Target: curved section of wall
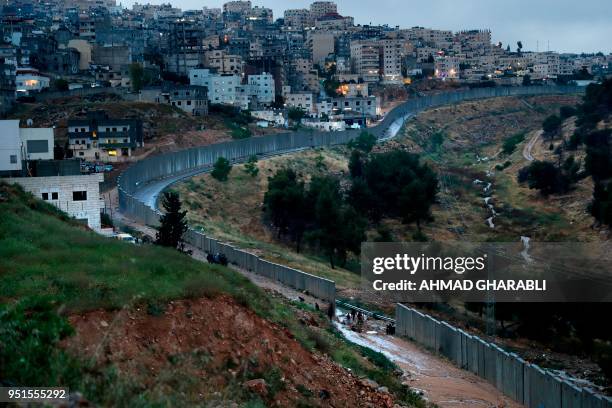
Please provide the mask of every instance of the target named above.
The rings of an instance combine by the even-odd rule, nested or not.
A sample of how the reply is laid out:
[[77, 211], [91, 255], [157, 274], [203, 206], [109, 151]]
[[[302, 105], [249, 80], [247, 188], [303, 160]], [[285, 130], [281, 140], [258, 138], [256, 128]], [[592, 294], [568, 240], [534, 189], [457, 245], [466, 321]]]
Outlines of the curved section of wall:
[[[137, 162], [120, 175], [118, 182], [119, 205], [121, 212], [149, 225], [158, 225], [159, 212], [137, 197], [137, 191], [152, 182], [164, 179], [177, 180], [194, 174], [210, 166], [220, 157], [224, 157], [234, 162], [244, 160], [252, 155], [260, 155], [279, 154], [305, 148], [344, 144], [359, 135], [360, 130], [349, 130], [341, 132], [300, 131], [214, 144], [156, 156]], [[407, 117], [426, 109], [468, 100], [510, 96], [519, 96], [553, 94], [569, 94], [585, 92], [583, 87], [555, 87], [544, 87], [484, 88], [458, 92], [449, 92], [412, 99], [398, 106], [391, 111], [375, 126], [367, 130], [379, 139], [385, 139], [396, 135], [389, 133], [399, 130], [398, 124]], [[191, 230], [187, 235], [187, 242], [207, 252], [221, 252], [227, 255], [229, 261], [239, 266], [273, 278], [300, 290], [305, 290], [321, 299], [330, 300], [335, 299], [335, 286], [334, 282], [279, 265], [269, 263], [246, 252], [222, 243], [201, 233]]]

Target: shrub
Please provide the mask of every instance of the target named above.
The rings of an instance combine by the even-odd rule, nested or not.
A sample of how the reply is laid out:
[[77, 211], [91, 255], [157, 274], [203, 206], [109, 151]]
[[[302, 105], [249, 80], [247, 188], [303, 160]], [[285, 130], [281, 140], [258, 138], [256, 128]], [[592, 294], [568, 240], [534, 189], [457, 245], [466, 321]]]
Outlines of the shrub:
[[502, 151], [505, 155], [509, 155], [513, 153], [515, 150], [517, 145], [523, 142], [525, 138], [525, 134], [526, 133], [522, 132], [514, 135], [510, 137], [503, 142]]
[[214, 162], [212, 173], [211, 171], [211, 176], [216, 179], [220, 181], [227, 181], [229, 173], [231, 172], [232, 166], [228, 159], [223, 157], [219, 157], [215, 163]]
[[257, 156], [255, 155], [251, 155], [245, 165], [244, 168], [245, 173], [246, 173], [252, 177], [256, 177], [257, 176], [259, 172], [259, 168], [257, 166]]

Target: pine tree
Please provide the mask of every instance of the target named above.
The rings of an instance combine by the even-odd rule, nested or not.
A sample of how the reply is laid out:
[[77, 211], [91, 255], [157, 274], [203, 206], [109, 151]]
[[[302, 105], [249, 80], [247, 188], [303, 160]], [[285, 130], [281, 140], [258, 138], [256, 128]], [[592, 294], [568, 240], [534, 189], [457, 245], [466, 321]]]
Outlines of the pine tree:
[[171, 247], [183, 251], [184, 247], [183, 235], [188, 229], [187, 223], [185, 219], [187, 211], [181, 211], [182, 204], [177, 193], [169, 192], [165, 192], [162, 205], [166, 213], [161, 216], [155, 243], [160, 246]]

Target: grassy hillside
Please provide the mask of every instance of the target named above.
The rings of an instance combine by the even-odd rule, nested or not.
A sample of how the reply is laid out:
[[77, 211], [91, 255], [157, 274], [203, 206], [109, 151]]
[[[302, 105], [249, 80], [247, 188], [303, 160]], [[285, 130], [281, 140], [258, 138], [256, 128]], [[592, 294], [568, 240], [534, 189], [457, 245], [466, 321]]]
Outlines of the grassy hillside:
[[[277, 400], [287, 405], [316, 406], [320, 404], [319, 389], [328, 390], [334, 403], [340, 406], [358, 406], [361, 389], [382, 407], [396, 401], [412, 406], [425, 406], [393, 373], [393, 365], [382, 355], [350, 345], [332, 328], [325, 316], [308, 305], [289, 302], [264, 292], [237, 273], [227, 268], [205, 264], [172, 250], [151, 246], [140, 247], [101, 237], [89, 231], [54, 208], [13, 186], [0, 184], [0, 383], [28, 386], [66, 386], [82, 393], [85, 399], [103, 406], [190, 406], [198, 404], [258, 406], [270, 405]], [[392, 394], [385, 394], [364, 386], [359, 377], [370, 377], [390, 390]], [[251, 379], [264, 379], [268, 385], [265, 393], [244, 386]], [[352, 369], [352, 376], [341, 366]], [[303, 370], [294, 369], [298, 361]]]

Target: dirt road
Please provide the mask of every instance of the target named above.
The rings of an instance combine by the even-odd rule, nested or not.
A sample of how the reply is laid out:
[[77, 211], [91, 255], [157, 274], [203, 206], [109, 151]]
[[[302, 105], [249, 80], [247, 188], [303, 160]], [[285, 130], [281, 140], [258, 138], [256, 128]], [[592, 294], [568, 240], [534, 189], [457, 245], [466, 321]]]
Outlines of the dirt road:
[[534, 133], [534, 135], [524, 147], [523, 150], [523, 156], [525, 160], [530, 161], [530, 162], [535, 160], [533, 156], [532, 155], [532, 150], [535, 145], [539, 139], [543, 131], [539, 131]]

